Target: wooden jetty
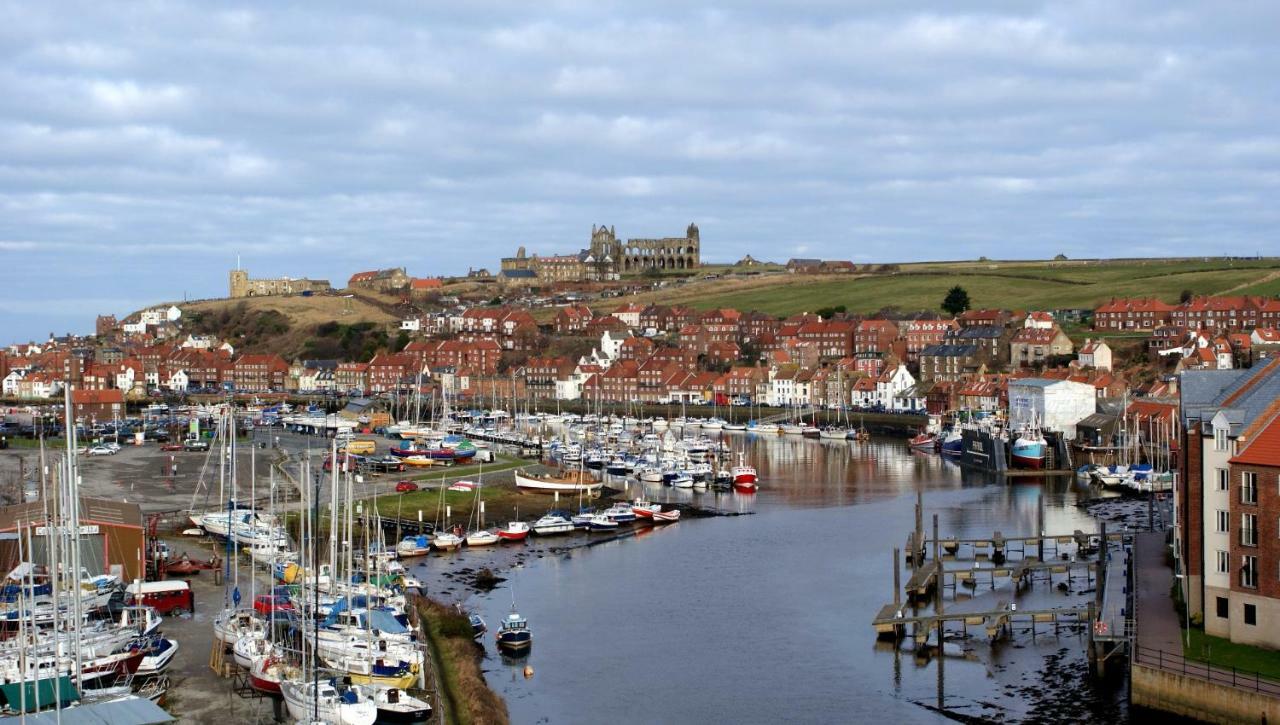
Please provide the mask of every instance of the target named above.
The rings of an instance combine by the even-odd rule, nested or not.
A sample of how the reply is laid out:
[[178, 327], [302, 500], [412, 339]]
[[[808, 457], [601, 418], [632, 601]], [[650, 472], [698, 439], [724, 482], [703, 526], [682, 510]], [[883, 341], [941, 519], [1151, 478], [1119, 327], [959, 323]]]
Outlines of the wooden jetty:
[[1039, 624], [1051, 624], [1055, 630], [1063, 625], [1083, 625], [1093, 619], [1093, 606], [1081, 607], [1067, 607], [1021, 610], [1014, 605], [1001, 600], [994, 610], [964, 612], [949, 612], [941, 614], [914, 615], [904, 612], [901, 605], [890, 604], [882, 608], [872, 623], [881, 639], [899, 639], [905, 635], [908, 624], [912, 627], [914, 637], [919, 644], [927, 639], [929, 631], [947, 623], [958, 624], [966, 636], [970, 627], [981, 626], [989, 641], [993, 642], [1008, 635], [1016, 624], [1025, 624], [1034, 632]]

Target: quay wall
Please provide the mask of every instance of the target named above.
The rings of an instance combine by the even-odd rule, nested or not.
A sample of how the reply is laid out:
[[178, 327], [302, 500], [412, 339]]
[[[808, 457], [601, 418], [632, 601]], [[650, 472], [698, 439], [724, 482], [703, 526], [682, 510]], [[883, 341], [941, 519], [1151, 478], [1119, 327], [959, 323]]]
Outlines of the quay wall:
[[1136, 663], [1131, 665], [1131, 705], [1175, 714], [1179, 716], [1212, 723], [1280, 722], [1280, 699], [1266, 694], [1208, 680], [1198, 677]]

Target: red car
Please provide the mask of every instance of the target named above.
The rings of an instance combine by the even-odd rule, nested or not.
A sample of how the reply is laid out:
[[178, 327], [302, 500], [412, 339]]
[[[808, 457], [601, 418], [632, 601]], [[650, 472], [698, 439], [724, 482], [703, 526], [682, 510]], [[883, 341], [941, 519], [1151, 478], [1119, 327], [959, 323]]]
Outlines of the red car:
[[396, 484], [395, 491], [399, 493], [417, 492], [418, 488], [417, 484], [408, 480], [401, 480]]
[[253, 607], [255, 611], [266, 616], [280, 612], [290, 612], [294, 611], [294, 607], [291, 601], [284, 595], [267, 594], [265, 595], [259, 595], [255, 598]]
[[175, 443], [169, 443], [163, 444], [160, 448], [161, 451], [168, 452], [184, 451], [184, 445], [180, 442]]

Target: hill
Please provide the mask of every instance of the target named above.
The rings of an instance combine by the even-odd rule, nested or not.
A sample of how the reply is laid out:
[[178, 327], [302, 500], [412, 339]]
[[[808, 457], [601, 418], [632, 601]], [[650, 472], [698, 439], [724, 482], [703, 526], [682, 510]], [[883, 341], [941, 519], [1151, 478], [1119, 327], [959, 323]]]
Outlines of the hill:
[[212, 334], [229, 341], [240, 352], [276, 352], [285, 357], [366, 359], [389, 342], [388, 331], [399, 324], [396, 303], [392, 298], [362, 291], [358, 296], [319, 295], [309, 296], [282, 296], [208, 300], [177, 305], [183, 312], [184, 331], [200, 334]]
[[686, 304], [699, 309], [726, 307], [784, 315], [844, 304], [850, 312], [870, 313], [890, 306], [906, 310], [937, 310], [948, 289], [957, 284], [967, 289], [973, 308], [992, 307], [1030, 309], [1091, 308], [1114, 296], [1153, 296], [1175, 304], [1185, 290], [1195, 294], [1280, 294], [1280, 259], [1232, 260], [1211, 258], [1199, 260], [1099, 260], [1051, 262], [942, 262], [899, 265], [896, 272], [881, 274], [831, 275], [795, 275], [779, 273], [746, 278], [697, 279], [677, 286], [635, 296], [640, 301]]

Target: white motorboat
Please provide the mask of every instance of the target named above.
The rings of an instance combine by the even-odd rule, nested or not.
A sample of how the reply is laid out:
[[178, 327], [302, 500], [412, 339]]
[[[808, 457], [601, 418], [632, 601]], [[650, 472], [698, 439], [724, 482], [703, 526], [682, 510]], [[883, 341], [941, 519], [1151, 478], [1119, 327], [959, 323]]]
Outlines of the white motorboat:
[[333, 680], [319, 680], [312, 682], [301, 682], [287, 680], [280, 682], [280, 689], [291, 718], [312, 724], [317, 716], [320, 720], [335, 725], [372, 725], [377, 721], [378, 713], [376, 704], [367, 697], [362, 697], [358, 689], [344, 686], [340, 689]]
[[487, 546], [495, 544], [500, 540], [497, 534], [487, 529], [483, 529], [468, 534], [465, 538], [465, 542], [467, 546]]
[[532, 526], [532, 532], [540, 536], [569, 533], [574, 530], [573, 522], [565, 516], [557, 512], [551, 512], [538, 519]]

